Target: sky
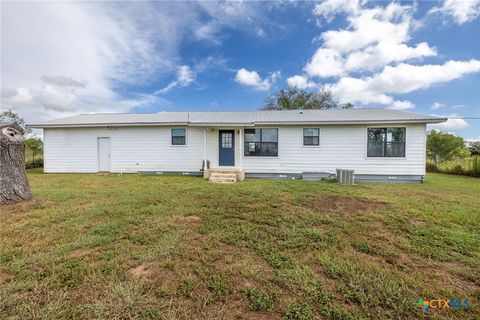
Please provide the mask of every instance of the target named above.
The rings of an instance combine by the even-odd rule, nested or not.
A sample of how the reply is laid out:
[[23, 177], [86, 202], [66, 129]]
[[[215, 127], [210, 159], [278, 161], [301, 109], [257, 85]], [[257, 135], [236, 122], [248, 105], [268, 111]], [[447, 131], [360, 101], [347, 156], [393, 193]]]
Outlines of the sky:
[[330, 90], [341, 103], [350, 102], [357, 108], [387, 108], [449, 117], [448, 122], [431, 127], [454, 133], [467, 139], [480, 139], [480, 0], [469, 0], [379, 2], [358, 0], [329, 0], [321, 2], [268, 1], [202, 2], [133, 2], [93, 1], [37, 2], [1, 1], [1, 28], [1, 110], [13, 109], [31, 123], [82, 113], [103, 112], [144, 112], [222, 110], [251, 110], [261, 108], [266, 98], [278, 90], [292, 86], [309, 90]]

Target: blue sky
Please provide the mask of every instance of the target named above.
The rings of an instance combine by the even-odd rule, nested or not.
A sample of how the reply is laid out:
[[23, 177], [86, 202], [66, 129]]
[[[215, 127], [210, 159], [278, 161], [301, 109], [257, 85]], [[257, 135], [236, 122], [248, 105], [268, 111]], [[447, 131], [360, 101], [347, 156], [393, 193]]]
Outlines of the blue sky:
[[330, 89], [341, 102], [351, 102], [357, 107], [389, 108], [451, 117], [449, 121], [437, 128], [453, 132], [468, 139], [480, 139], [480, 119], [458, 119], [462, 117], [480, 118], [480, 0], [463, 1], [373, 2], [354, 0], [331, 0], [322, 2], [88, 2], [55, 3], [51, 2], [2, 2], [1, 43], [2, 109], [13, 108], [31, 122], [88, 112], [154, 112], [168, 110], [244, 110], [260, 108], [268, 95], [289, 85], [315, 90]]

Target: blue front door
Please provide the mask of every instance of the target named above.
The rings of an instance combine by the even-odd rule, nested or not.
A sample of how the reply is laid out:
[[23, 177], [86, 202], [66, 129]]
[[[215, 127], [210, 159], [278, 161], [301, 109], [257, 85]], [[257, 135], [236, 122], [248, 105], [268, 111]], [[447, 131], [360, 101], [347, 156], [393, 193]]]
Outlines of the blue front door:
[[234, 142], [235, 130], [219, 130], [219, 166], [235, 166], [235, 146]]

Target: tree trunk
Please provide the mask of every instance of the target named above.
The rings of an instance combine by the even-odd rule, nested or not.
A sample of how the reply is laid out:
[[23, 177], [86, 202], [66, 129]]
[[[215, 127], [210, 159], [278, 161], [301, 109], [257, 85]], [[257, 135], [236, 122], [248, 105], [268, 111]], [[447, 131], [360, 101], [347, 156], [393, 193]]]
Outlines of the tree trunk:
[[32, 198], [25, 170], [25, 160], [24, 131], [18, 124], [0, 124], [0, 204], [6, 204], [31, 200]]

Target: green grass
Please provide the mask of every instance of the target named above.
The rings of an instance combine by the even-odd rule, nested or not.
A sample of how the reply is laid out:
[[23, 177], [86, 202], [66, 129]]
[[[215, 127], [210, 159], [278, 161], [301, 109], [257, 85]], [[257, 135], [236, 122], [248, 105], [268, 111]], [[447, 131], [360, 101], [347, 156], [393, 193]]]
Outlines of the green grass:
[[199, 178], [172, 176], [48, 174], [31, 169], [29, 178], [35, 201], [31, 203], [0, 207], [0, 319], [49, 318], [100, 319], [121, 318], [162, 319], [270, 318], [275, 319], [417, 319], [423, 315], [415, 308], [418, 299], [468, 299], [472, 308], [468, 310], [433, 310], [430, 315], [435, 319], [465, 318], [479, 319], [480, 309], [480, 179], [429, 173], [425, 184], [363, 184], [344, 186], [329, 182], [300, 181], [248, 180], [232, 185], [211, 184]]

